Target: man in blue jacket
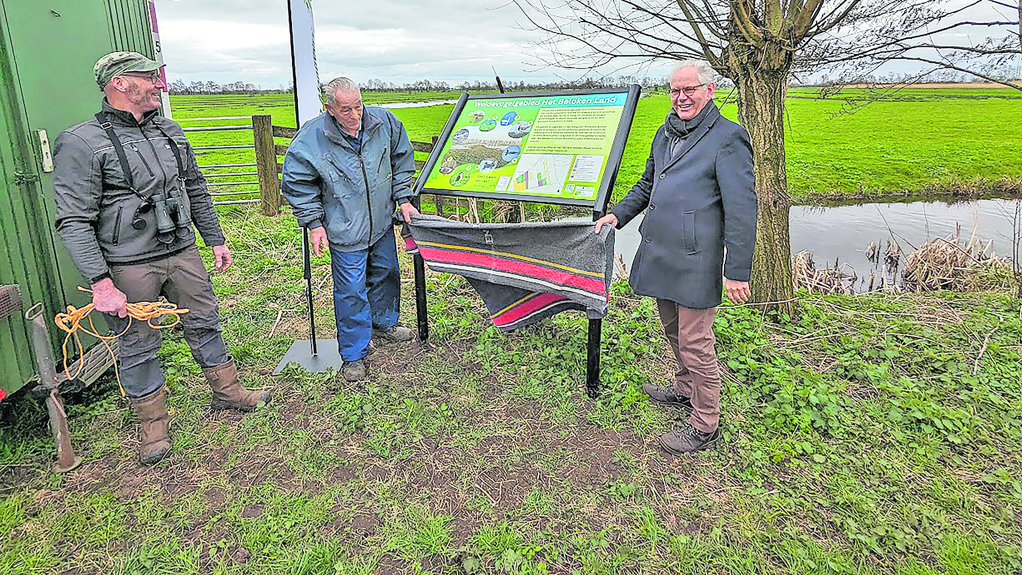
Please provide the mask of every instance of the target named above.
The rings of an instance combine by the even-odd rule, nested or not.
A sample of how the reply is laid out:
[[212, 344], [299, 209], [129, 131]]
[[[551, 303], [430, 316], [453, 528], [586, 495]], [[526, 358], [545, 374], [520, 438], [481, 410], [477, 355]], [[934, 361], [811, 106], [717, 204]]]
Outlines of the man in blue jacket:
[[645, 171], [626, 197], [594, 225], [597, 232], [606, 223], [620, 228], [646, 209], [646, 213], [639, 229], [642, 239], [631, 268], [630, 283], [636, 293], [655, 297], [664, 329], [678, 363], [672, 389], [646, 384], [643, 389], [654, 402], [692, 410], [688, 427], [663, 434], [659, 445], [669, 453], [680, 454], [712, 446], [719, 440], [720, 396], [721, 381], [714, 346], [713, 323], [724, 287], [732, 303], [748, 301], [757, 216], [753, 158], [747, 130], [723, 117], [712, 99], [714, 94], [713, 69], [704, 61], [685, 61], [671, 74], [670, 83], [671, 111], [654, 138]]
[[412, 204], [412, 178], [415, 170], [413, 152], [409, 138], [401, 122], [386, 109], [375, 107], [364, 108], [358, 86], [350, 78], [338, 77], [323, 87], [326, 112], [302, 126], [288, 149], [283, 166], [283, 192], [301, 226], [308, 228], [313, 251], [318, 257], [327, 246], [331, 254], [338, 347], [343, 361], [342, 373], [347, 381], [358, 381], [366, 377], [365, 358], [369, 353], [370, 338], [389, 342], [408, 342], [414, 337], [411, 330], [399, 325], [400, 280], [393, 222], [395, 204], [399, 205], [405, 222], [418, 212]]

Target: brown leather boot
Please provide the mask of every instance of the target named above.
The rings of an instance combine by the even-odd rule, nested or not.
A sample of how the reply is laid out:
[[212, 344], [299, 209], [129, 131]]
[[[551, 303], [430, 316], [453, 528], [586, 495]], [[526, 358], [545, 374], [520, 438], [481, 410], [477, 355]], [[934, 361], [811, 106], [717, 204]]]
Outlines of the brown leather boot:
[[166, 401], [167, 391], [164, 386], [159, 389], [141, 398], [131, 398], [130, 402], [141, 423], [141, 439], [139, 449], [139, 459], [142, 464], [151, 465], [160, 461], [169, 453], [171, 446], [169, 435], [169, 415]]
[[243, 387], [240, 383], [235, 361], [231, 360], [218, 366], [204, 369], [203, 372], [213, 392], [213, 396], [211, 404], [211, 409], [215, 410], [232, 409], [240, 411], [253, 411], [260, 403], [264, 403], [270, 400], [270, 392], [262, 390], [249, 390]]

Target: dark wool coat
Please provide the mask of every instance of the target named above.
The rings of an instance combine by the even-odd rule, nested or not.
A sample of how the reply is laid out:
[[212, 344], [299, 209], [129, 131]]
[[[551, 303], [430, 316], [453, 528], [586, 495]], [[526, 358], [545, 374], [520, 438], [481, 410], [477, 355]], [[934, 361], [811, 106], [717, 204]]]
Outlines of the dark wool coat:
[[[683, 306], [696, 309], [712, 308], [722, 303], [722, 275], [737, 282], [750, 280], [756, 229], [757, 213], [751, 145], [746, 129], [722, 116], [711, 102], [712, 107], [697, 128], [688, 135], [676, 154], [670, 155], [670, 139], [663, 125], [655, 135], [643, 175], [623, 200], [610, 211], [618, 217], [619, 229], [645, 209], [646, 214], [639, 230], [642, 238], [631, 268], [630, 283], [636, 293], [673, 301]], [[724, 262], [724, 246], [727, 246], [727, 258]]]

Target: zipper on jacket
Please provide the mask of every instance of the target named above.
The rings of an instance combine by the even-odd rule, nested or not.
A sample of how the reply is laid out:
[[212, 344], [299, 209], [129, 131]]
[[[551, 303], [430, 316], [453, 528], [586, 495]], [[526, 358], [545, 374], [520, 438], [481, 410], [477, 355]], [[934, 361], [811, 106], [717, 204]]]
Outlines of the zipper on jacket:
[[123, 206], [119, 206], [115, 219], [114, 229], [112, 241], [113, 245], [119, 245], [119, 240], [121, 225], [122, 216], [123, 210]]
[[155, 177], [155, 174], [144, 157], [141, 152], [136, 145], [132, 144], [133, 149], [139, 157], [142, 163], [151, 177]]
[[[165, 191], [168, 184], [169, 183], [168, 176], [160, 160], [159, 156], [155, 147], [149, 138], [146, 134], [141, 124], [139, 127], [140, 131], [147, 142], [154, 155], [157, 164], [160, 169], [163, 176], [164, 190]], [[151, 175], [153, 173], [150, 171]]]
[[367, 241], [367, 249], [371, 248], [372, 242], [373, 225], [372, 216], [372, 209], [370, 193], [370, 188], [368, 182], [368, 178], [361, 149], [360, 150], [358, 156], [359, 156], [360, 164], [363, 176], [363, 180], [365, 184], [369, 221], [369, 235]]

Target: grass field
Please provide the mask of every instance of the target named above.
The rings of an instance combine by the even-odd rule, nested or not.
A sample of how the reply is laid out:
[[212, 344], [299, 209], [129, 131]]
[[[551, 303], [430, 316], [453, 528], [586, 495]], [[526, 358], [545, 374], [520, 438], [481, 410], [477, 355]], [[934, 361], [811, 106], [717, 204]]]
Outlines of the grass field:
[[[160, 355], [169, 378], [173, 450], [169, 458], [151, 469], [136, 464], [137, 424], [109, 378], [68, 401], [71, 429], [83, 467], [65, 476], [51, 473], [52, 447], [40, 401], [21, 397], [0, 406], [0, 573], [349, 574], [390, 573], [622, 573], [1008, 575], [1022, 571], [1022, 325], [1018, 301], [999, 294], [831, 297], [804, 296], [800, 319], [771, 322], [750, 308], [724, 306], [715, 325], [725, 376], [721, 447], [688, 457], [670, 458], [655, 449], [655, 436], [684, 420], [684, 414], [652, 406], [639, 389], [644, 382], [668, 382], [672, 367], [653, 303], [616, 284], [604, 329], [602, 399], [593, 403], [584, 394], [586, 319], [580, 314], [568, 314], [503, 336], [488, 324], [484, 306], [460, 277], [429, 274], [431, 338], [427, 346], [377, 348], [364, 386], [289, 370], [277, 379], [268, 375], [293, 340], [307, 336], [302, 296], [300, 242], [293, 217], [264, 218], [251, 207], [220, 208], [237, 265], [212, 279], [222, 305], [226, 339], [248, 385], [273, 389], [274, 402], [249, 416], [209, 412], [209, 393], [176, 328], [167, 335]], [[327, 257], [314, 261], [317, 313], [322, 338], [333, 335]], [[411, 288], [404, 284], [405, 322], [413, 322]], [[408, 258], [402, 254], [403, 278], [410, 278]]]
[[[905, 196], [957, 198], [1022, 194], [1022, 139], [1016, 126], [1022, 125], [1022, 92], [1006, 88], [941, 89], [903, 89], [886, 94], [889, 99], [856, 108], [867, 96], [864, 89], [847, 89], [824, 100], [805, 99], [817, 92], [810, 89], [792, 89], [786, 127], [789, 190], [795, 204], [805, 204], [845, 199], [892, 199]], [[178, 96], [171, 98], [175, 119], [271, 114], [276, 125], [294, 126], [292, 99], [289, 95], [258, 96]], [[653, 135], [669, 109], [669, 100], [664, 94], [641, 98], [615, 188], [614, 199], [620, 199], [642, 172]], [[454, 106], [394, 109], [405, 124], [412, 139], [424, 141], [439, 133]], [[196, 145], [250, 141], [250, 132], [216, 132], [190, 135]], [[243, 158], [252, 158], [249, 151], [210, 153], [207, 163], [240, 163]], [[424, 95], [366, 93], [366, 102], [415, 101]], [[733, 103], [725, 106], [724, 114], [734, 120], [737, 113]], [[456, 97], [456, 93], [436, 93], [428, 96], [445, 99]], [[239, 123], [235, 120], [201, 123], [207, 125]], [[723, 102], [727, 94], [719, 91], [718, 100]]]
[[[656, 449], [656, 436], [684, 422], [685, 414], [650, 405], [641, 384], [669, 382], [674, 361], [662, 336], [654, 303], [615, 283], [603, 332], [601, 398], [594, 402], [584, 394], [586, 319], [580, 314], [564, 314], [507, 335], [491, 326], [484, 305], [461, 277], [427, 272], [431, 337], [426, 345], [377, 347], [362, 386], [290, 369], [276, 379], [269, 374], [294, 340], [308, 337], [298, 226], [286, 209], [279, 218], [262, 217], [253, 206], [218, 207], [236, 264], [211, 278], [220, 301], [226, 340], [248, 386], [272, 388], [274, 401], [250, 415], [210, 412], [210, 394], [177, 328], [168, 330], [160, 355], [170, 389], [172, 454], [153, 468], [137, 464], [138, 424], [109, 376], [66, 400], [75, 449], [85, 463], [67, 476], [52, 472], [53, 448], [41, 400], [21, 394], [0, 402], [0, 566], [1, 574], [476, 574], [778, 574], [1017, 575], [1022, 569], [1022, 302], [1003, 293], [831, 296], [800, 294], [798, 318], [767, 317], [750, 307], [724, 305], [714, 326], [724, 380], [721, 446], [688, 457], [672, 458]], [[840, 112], [846, 101], [790, 99], [789, 173], [797, 201], [810, 202], [832, 195], [891, 197], [899, 189], [932, 194], [980, 176], [990, 185], [1019, 178], [1017, 97], [995, 90], [989, 98], [913, 95], [911, 101], [875, 103], [851, 116]], [[290, 97], [174, 98], [176, 118], [273, 114], [275, 124], [294, 125]], [[620, 181], [634, 180], [667, 106], [665, 96], [643, 98]], [[318, 336], [334, 336], [328, 256], [313, 259]], [[446, 121], [450, 106], [396, 110], [415, 139], [426, 140]], [[404, 325], [414, 324], [410, 260], [402, 253]], [[200, 163], [241, 163], [248, 151], [201, 154]], [[242, 142], [248, 132], [221, 132], [216, 143]], [[210, 134], [194, 133], [195, 145], [212, 144]], [[860, 183], [871, 178], [888, 183], [875, 189]], [[942, 121], [948, 110], [959, 110], [958, 121]]]

